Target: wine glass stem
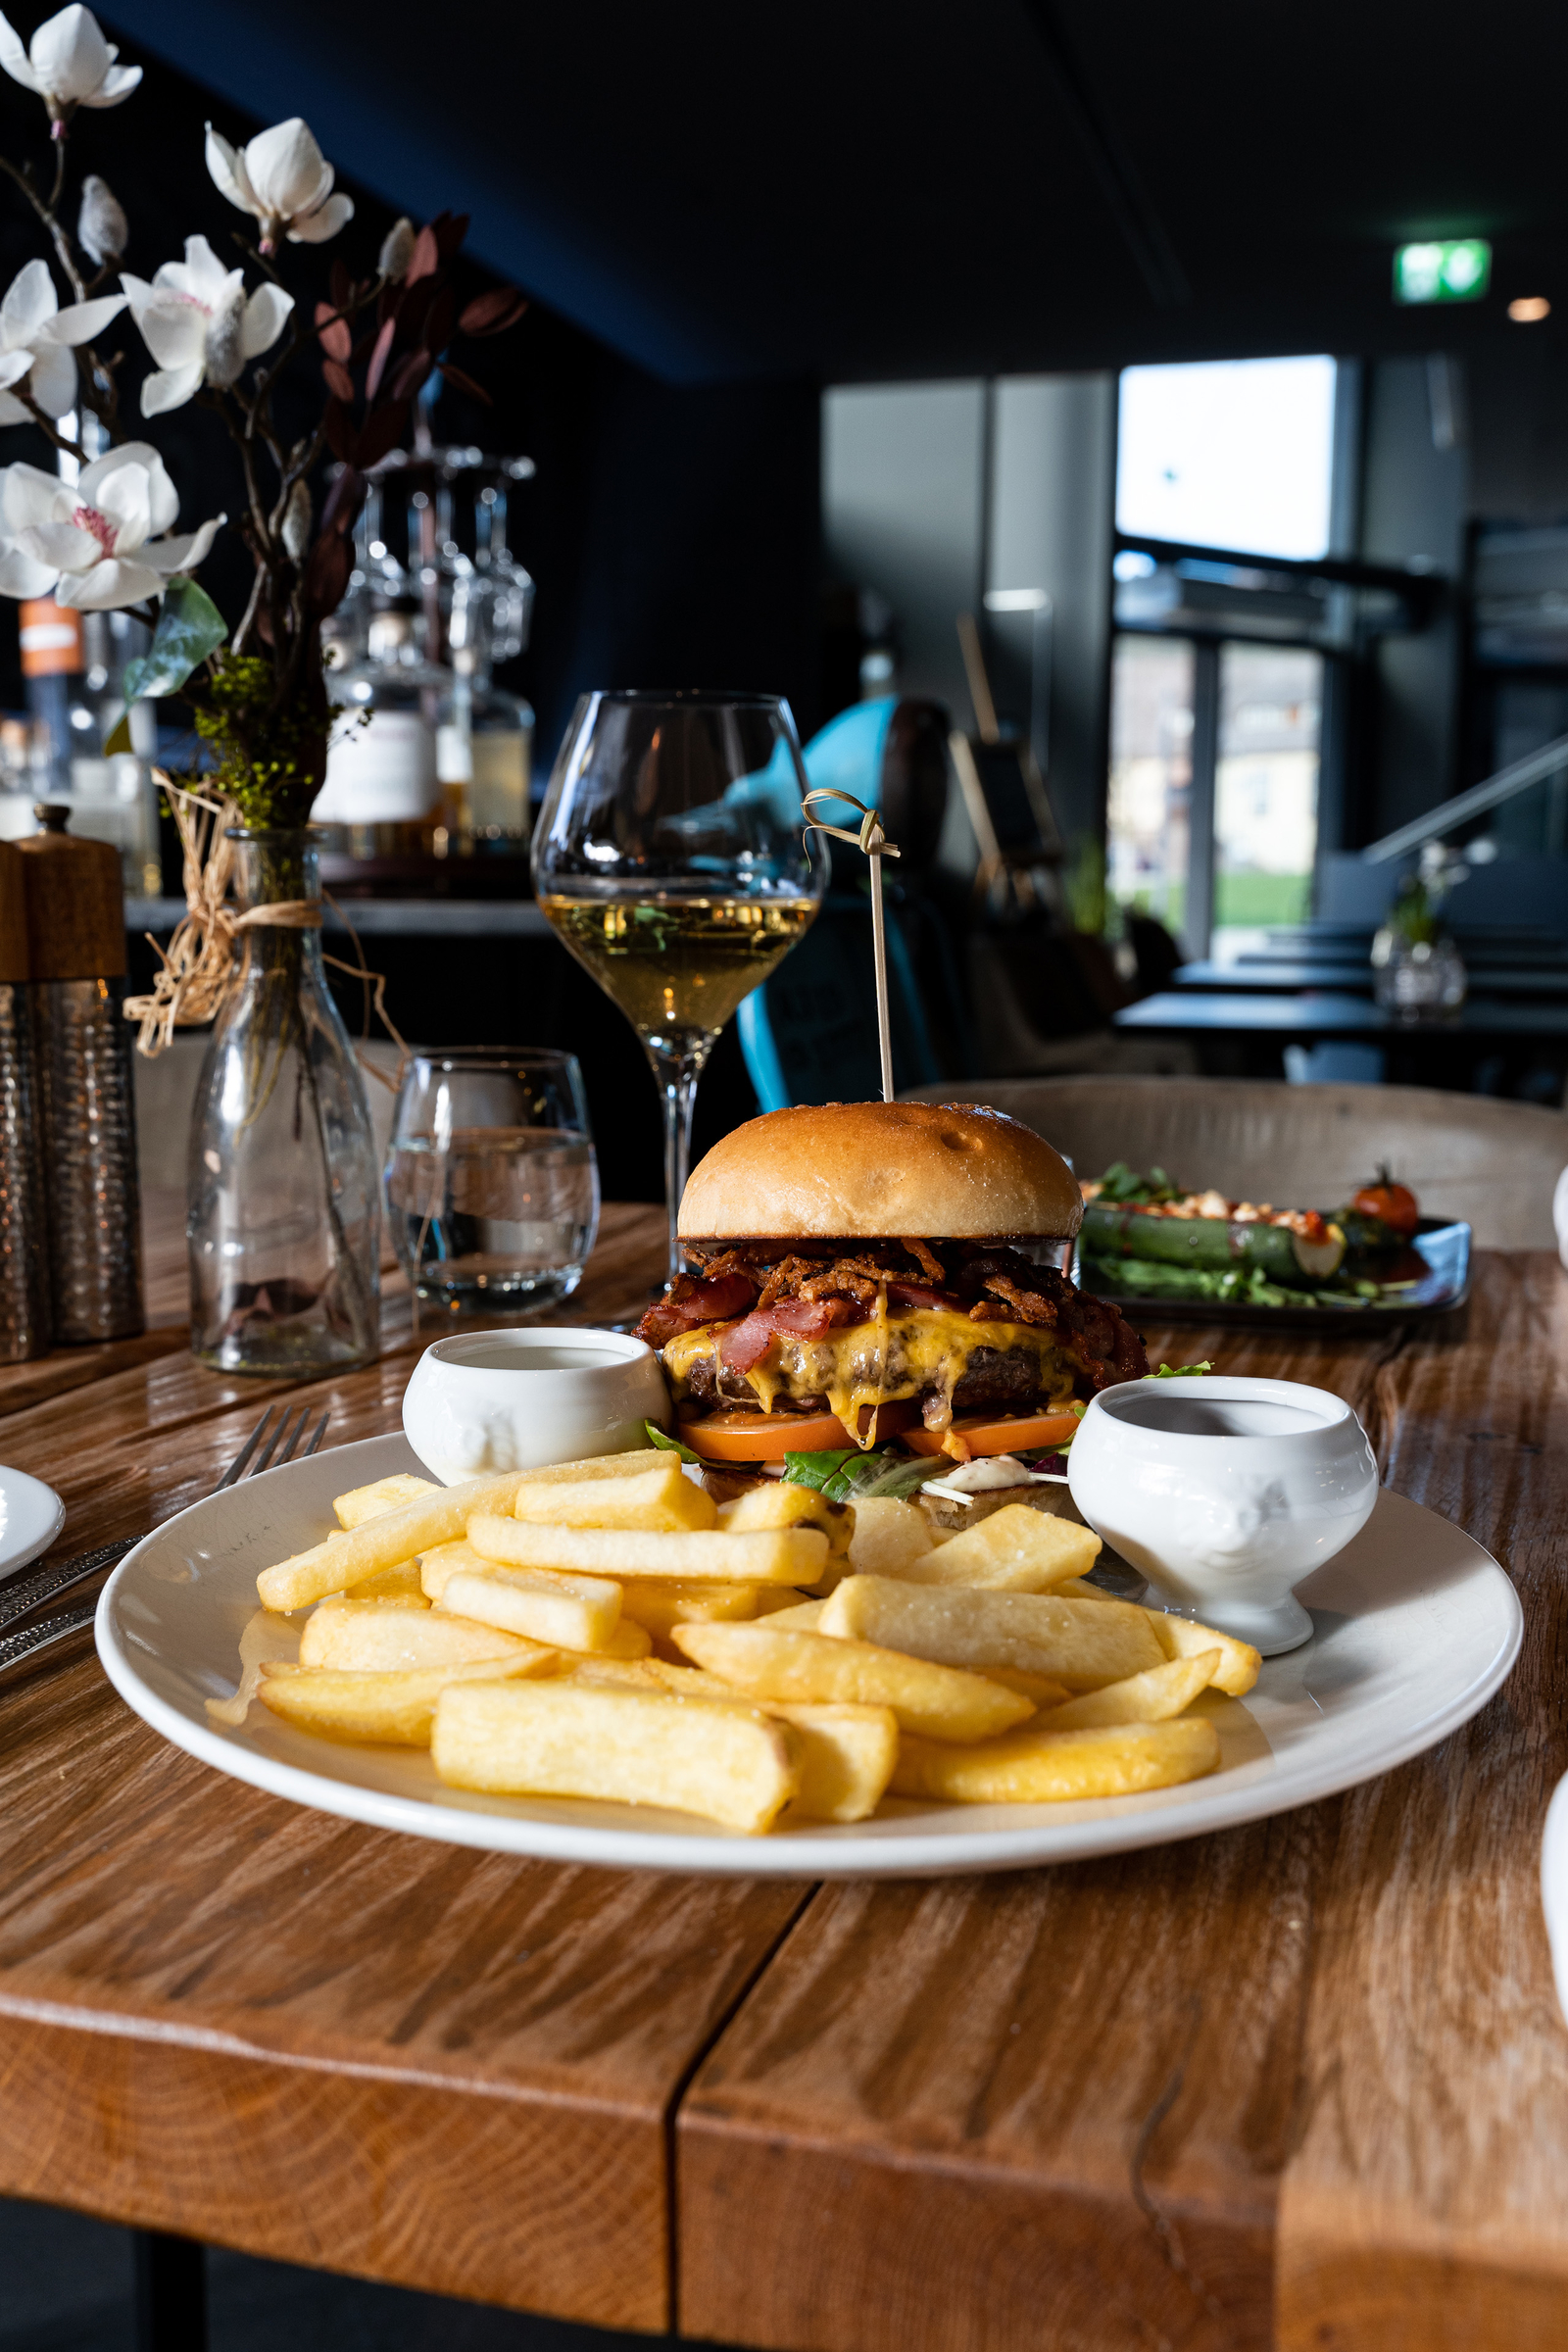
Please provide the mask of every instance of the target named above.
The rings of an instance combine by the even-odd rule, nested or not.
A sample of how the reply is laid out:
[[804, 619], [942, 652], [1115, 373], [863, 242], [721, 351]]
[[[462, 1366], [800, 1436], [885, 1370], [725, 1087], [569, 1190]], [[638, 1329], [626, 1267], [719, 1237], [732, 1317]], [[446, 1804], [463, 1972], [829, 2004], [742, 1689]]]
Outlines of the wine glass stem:
[[677, 1233], [678, 1210], [689, 1168], [691, 1135], [697, 1086], [707, 1053], [676, 1054], [662, 1054], [651, 1046], [647, 1050], [663, 1099], [665, 1182], [667, 1222], [667, 1279], [672, 1282], [683, 1268]]

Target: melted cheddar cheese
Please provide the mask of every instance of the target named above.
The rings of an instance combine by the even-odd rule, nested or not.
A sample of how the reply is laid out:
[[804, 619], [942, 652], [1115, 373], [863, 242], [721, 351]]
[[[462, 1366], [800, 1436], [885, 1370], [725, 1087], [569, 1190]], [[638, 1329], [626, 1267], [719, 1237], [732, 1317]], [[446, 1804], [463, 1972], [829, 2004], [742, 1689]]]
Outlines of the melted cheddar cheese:
[[[830, 1408], [854, 1434], [862, 1408], [910, 1397], [930, 1388], [949, 1399], [977, 1349], [1026, 1350], [1038, 1357], [1040, 1394], [1051, 1402], [1071, 1397], [1075, 1371], [1050, 1331], [1003, 1319], [981, 1321], [948, 1310], [922, 1309], [889, 1315], [883, 1293], [877, 1316], [867, 1322], [813, 1338], [776, 1332], [765, 1356], [747, 1376], [763, 1411], [770, 1411], [776, 1396], [826, 1395]], [[678, 1396], [686, 1390], [693, 1364], [715, 1353], [723, 1325], [706, 1325], [672, 1339], [662, 1349], [662, 1360]], [[869, 1431], [860, 1443], [873, 1443]]]

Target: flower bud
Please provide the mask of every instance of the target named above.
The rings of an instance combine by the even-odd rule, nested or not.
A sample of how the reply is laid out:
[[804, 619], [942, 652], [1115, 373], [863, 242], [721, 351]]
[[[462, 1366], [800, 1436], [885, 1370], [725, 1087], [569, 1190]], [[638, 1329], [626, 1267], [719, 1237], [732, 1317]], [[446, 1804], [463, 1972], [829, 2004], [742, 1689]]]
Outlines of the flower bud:
[[413, 257], [416, 234], [411, 220], [404, 216], [396, 221], [382, 243], [378, 259], [378, 270], [381, 276], [392, 282], [401, 281], [406, 274]]
[[296, 562], [301, 561], [309, 548], [313, 524], [312, 501], [307, 485], [301, 480], [292, 489], [282, 524], [282, 539], [287, 554]]
[[78, 243], [93, 262], [101, 266], [123, 255], [128, 239], [128, 223], [123, 210], [107, 183], [99, 174], [88, 174], [83, 184], [76, 231]]

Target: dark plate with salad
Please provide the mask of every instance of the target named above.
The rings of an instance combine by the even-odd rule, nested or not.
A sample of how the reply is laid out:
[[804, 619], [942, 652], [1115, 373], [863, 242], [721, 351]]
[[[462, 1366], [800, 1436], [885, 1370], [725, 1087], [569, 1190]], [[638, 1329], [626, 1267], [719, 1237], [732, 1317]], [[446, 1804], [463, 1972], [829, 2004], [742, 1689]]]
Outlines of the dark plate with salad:
[[1393, 1319], [1428, 1318], [1462, 1305], [1468, 1294], [1472, 1235], [1468, 1223], [1423, 1216], [1413, 1194], [1383, 1171], [1345, 1204], [1326, 1209], [1291, 1209], [1228, 1199], [1216, 1191], [1189, 1193], [1157, 1166], [1142, 1174], [1117, 1161], [1099, 1180], [1082, 1185], [1086, 1206], [1073, 1271], [1082, 1291], [1114, 1299], [1124, 1313], [1158, 1320], [1298, 1326], [1340, 1332]]

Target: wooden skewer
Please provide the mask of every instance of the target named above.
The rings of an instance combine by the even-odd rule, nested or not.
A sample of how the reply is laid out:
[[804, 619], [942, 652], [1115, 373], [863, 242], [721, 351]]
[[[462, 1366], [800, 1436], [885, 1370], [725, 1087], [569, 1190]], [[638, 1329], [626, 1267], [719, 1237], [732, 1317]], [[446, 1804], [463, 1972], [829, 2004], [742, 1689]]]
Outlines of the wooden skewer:
[[[806, 834], [815, 831], [859, 848], [869, 858], [874, 968], [883, 1101], [891, 1102], [894, 1097], [881, 861], [884, 856], [897, 858], [901, 852], [885, 835], [879, 816], [853, 795], [834, 788], [822, 788], [806, 793], [803, 805], [808, 815]], [[813, 804], [829, 801], [844, 803], [858, 811], [863, 819], [858, 833], [808, 817]]]

